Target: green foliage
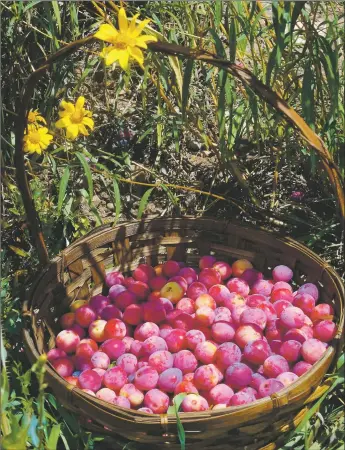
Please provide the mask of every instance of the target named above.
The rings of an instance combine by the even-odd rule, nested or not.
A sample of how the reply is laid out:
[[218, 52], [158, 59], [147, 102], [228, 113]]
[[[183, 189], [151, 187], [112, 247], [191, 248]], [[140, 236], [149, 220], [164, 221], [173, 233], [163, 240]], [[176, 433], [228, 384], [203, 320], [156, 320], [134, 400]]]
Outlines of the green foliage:
[[[52, 130], [61, 99], [84, 95], [95, 116], [95, 133], [77, 142], [54, 145], [42, 156], [25, 156], [32, 194], [52, 256], [97, 225], [107, 221], [115, 224], [123, 220], [144, 217], [152, 203], [161, 215], [171, 213], [194, 214], [207, 213], [244, 219], [241, 211], [201, 200], [194, 192], [188, 197], [171, 187], [172, 183], [207, 190], [223, 190], [225, 197], [235, 197], [247, 213], [246, 220], [257, 223], [258, 217], [274, 217], [289, 225], [289, 232], [338, 267], [342, 268], [341, 229], [334, 205], [334, 198], [318, 159], [270, 107], [226, 73], [207, 64], [147, 53], [144, 71], [138, 68], [125, 75], [117, 67], [105, 69], [94, 46], [56, 62], [36, 87], [31, 107], [38, 108]], [[67, 43], [94, 32], [103, 20], [91, 2], [69, 1], [34, 2], [1, 1], [2, 25], [3, 108], [1, 114], [4, 215], [1, 224], [4, 231], [1, 290], [3, 335], [1, 339], [2, 375], [1, 384], [3, 448], [92, 449], [101, 438], [83, 430], [74, 416], [57, 404], [53, 395], [46, 392], [43, 380], [44, 366], [42, 361], [30, 368], [23, 356], [20, 335], [24, 319], [21, 314], [21, 300], [24, 287], [30, 284], [37, 262], [30, 243], [24, 210], [15, 179], [13, 166], [16, 101], [23, 88], [23, 82], [47, 57]], [[217, 2], [125, 2], [129, 15], [136, 13], [152, 18], [152, 31], [159, 39], [208, 51], [248, 68], [263, 82], [267, 83], [289, 103], [324, 140], [344, 176], [345, 114], [343, 102], [344, 92], [344, 14], [338, 2]], [[331, 388], [317, 403], [284, 448], [336, 449], [344, 441], [340, 399], [343, 394], [342, 356]], [[302, 188], [311, 194], [305, 203], [290, 201], [289, 192], [299, 189], [301, 177], [307, 180]], [[174, 404], [181, 446], [185, 445], [185, 436], [178, 412], [182, 396]], [[192, 158], [210, 161], [211, 169], [195, 169]], [[113, 20], [113, 12], [107, 4], [109, 17]], [[133, 138], [125, 135], [133, 130]]]

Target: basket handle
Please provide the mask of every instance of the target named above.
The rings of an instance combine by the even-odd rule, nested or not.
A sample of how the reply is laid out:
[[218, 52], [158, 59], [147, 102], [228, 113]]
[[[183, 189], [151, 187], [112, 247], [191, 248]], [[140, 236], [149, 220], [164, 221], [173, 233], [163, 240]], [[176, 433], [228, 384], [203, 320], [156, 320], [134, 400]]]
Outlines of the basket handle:
[[[206, 51], [163, 42], [157, 42], [147, 44], [151, 51], [205, 62], [221, 68], [241, 81], [245, 86], [249, 87], [262, 99], [271, 106], [296, 128], [300, 135], [317, 153], [320, 157], [337, 198], [340, 217], [344, 226], [345, 212], [345, 200], [343, 183], [340, 172], [330, 153], [322, 140], [290, 106], [276, 93], [269, 87], [256, 78], [250, 71]], [[77, 50], [82, 46], [92, 42], [96, 39], [92, 35], [85, 38], [69, 43], [47, 59], [44, 64], [32, 73], [28, 78], [22, 95], [17, 104], [17, 115], [15, 135], [15, 163], [17, 184], [22, 197], [33, 244], [37, 250], [40, 263], [44, 266], [49, 264], [49, 258], [38, 215], [33, 200], [25, 169], [25, 163], [23, 151], [23, 139], [27, 124], [27, 117], [30, 103], [36, 84], [45, 71], [51, 68], [52, 64], [59, 59], [63, 58]]]

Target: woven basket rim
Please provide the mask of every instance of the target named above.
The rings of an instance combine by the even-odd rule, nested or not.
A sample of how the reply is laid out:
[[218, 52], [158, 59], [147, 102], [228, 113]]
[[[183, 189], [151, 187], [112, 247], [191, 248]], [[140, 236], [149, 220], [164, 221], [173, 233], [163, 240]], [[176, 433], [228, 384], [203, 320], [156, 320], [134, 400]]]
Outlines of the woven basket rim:
[[[169, 222], [174, 221], [179, 222], [190, 219], [205, 222], [215, 221], [224, 223], [225, 226], [233, 226], [256, 232], [257, 236], [261, 234], [291, 246], [304, 253], [315, 261], [328, 272], [336, 282], [340, 297], [344, 299], [344, 286], [340, 277], [334, 269], [317, 255], [302, 244], [289, 237], [273, 232], [242, 224], [232, 221], [210, 217], [195, 218], [194, 216], [185, 216], [177, 218], [148, 218], [140, 220], [133, 220], [120, 223], [114, 227], [109, 223], [96, 228], [87, 234], [75, 241], [51, 261], [35, 280], [23, 305], [23, 314], [34, 319], [29, 303], [36, 286], [54, 263], [63, 263], [64, 253], [88, 240], [88, 238], [100, 235], [109, 229], [118, 229], [129, 225], [156, 222]], [[124, 415], [128, 415], [128, 421], [133, 423], [152, 424], [152, 422], [160, 424], [165, 416], [169, 423], [176, 424], [176, 416], [172, 414], [146, 414], [142, 412], [113, 405], [94, 397], [71, 385], [58, 375], [49, 362], [47, 366], [47, 373], [56, 380], [64, 389], [69, 390], [71, 395], [80, 396], [92, 404], [101, 406], [106, 410], [113, 413], [121, 412], [121, 420], [125, 420]], [[288, 386], [277, 393], [245, 405], [228, 407], [222, 410], [188, 413], [181, 413], [180, 418], [183, 423], [198, 422], [198, 423], [219, 417], [231, 416], [236, 411], [247, 411], [260, 405], [269, 405], [273, 410], [287, 404], [287, 395], [292, 388]], [[294, 382], [294, 387], [304, 384], [307, 379], [317, 372], [329, 359], [333, 360], [343, 334], [344, 312], [342, 307], [338, 323], [339, 331], [335, 339], [330, 344], [322, 358], [307, 372]], [[29, 346], [36, 359], [41, 355], [34, 346], [29, 327], [23, 327], [24, 340]], [[293, 402], [296, 398], [292, 398], [289, 402]]]

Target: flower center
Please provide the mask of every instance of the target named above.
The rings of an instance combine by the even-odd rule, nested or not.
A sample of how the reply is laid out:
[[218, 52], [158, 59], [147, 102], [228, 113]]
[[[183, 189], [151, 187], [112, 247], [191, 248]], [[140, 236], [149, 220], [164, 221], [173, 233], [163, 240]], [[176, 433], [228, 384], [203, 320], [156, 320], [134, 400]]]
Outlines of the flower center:
[[76, 124], [77, 123], [82, 123], [84, 115], [83, 112], [84, 111], [78, 110], [71, 115], [71, 119], [72, 123]]
[[41, 140], [40, 135], [38, 132], [34, 132], [32, 133], [31, 133], [29, 138], [32, 143], [35, 144], [39, 144]]
[[130, 37], [126, 35], [119, 35], [121, 36], [117, 36], [117, 38], [115, 42], [114, 43], [114, 47], [120, 50], [126, 50], [128, 46], [129, 47], [134, 47], [135, 45], [135, 39]]

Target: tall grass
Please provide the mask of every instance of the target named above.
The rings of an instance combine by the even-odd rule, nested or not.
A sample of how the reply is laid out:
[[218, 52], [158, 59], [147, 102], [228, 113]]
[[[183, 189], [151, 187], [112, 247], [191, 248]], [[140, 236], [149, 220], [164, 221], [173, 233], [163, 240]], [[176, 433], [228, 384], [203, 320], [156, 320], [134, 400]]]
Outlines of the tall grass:
[[[206, 64], [147, 54], [147, 67], [124, 75], [120, 70], [106, 71], [97, 55], [99, 47], [95, 46], [54, 64], [50, 73], [44, 76], [35, 90], [32, 107], [39, 109], [49, 122], [55, 120], [61, 98], [85, 94], [95, 113], [97, 126], [94, 135], [70, 155], [59, 147], [43, 156], [26, 159], [35, 204], [41, 217], [51, 256], [104, 219], [94, 201], [94, 197], [107, 191], [111, 222], [118, 221], [121, 216], [141, 218], [153, 200], [165, 211], [203, 213], [215, 207], [211, 196], [187, 209], [180, 188], [186, 185], [199, 200], [201, 190], [213, 194], [213, 187], [238, 186], [238, 197], [224, 189], [236, 212], [257, 218], [258, 213], [303, 227], [306, 232], [298, 234], [309, 246], [326, 254], [333, 264], [340, 260], [339, 222], [335, 217], [334, 199], [317, 157], [275, 111], [223, 71]], [[152, 19], [151, 27], [161, 38], [170, 42], [207, 50], [249, 68], [261, 80], [280, 94], [324, 140], [344, 177], [345, 116], [344, 111], [344, 14], [339, 2], [216, 2], [181, 1], [175, 2], [125, 2], [129, 14], [137, 12]], [[9, 270], [1, 289], [6, 312], [4, 341], [11, 363], [17, 358], [11, 348], [18, 339], [23, 319], [20, 314], [20, 302], [14, 293], [19, 278], [22, 284], [30, 282], [35, 260], [29, 241], [23, 206], [15, 182], [13, 163], [14, 123], [18, 99], [25, 80], [48, 56], [66, 43], [94, 32], [106, 16], [116, 20], [111, 2], [4, 1], [0, 3], [2, 14], [2, 90], [1, 135], [4, 201], [7, 210], [2, 223], [7, 241], [11, 246], [2, 256], [3, 265]], [[43, 366], [31, 369], [24, 364], [11, 372], [9, 381], [15, 388], [10, 395], [7, 374], [3, 373], [2, 381], [6, 402], [1, 430], [9, 442], [18, 434], [18, 443], [32, 449], [50, 443], [48, 448], [93, 448], [98, 438], [82, 431], [72, 415], [57, 406], [54, 396], [45, 393], [42, 380]], [[337, 372], [332, 392], [322, 400], [317, 418], [310, 418], [284, 448], [306, 448], [314, 440], [316, 448], [335, 448], [334, 438], [340, 439], [339, 399], [342, 393], [341, 375]], [[326, 219], [308, 205], [291, 205], [286, 199], [286, 191], [301, 172], [306, 174], [317, 193], [317, 201], [325, 202], [330, 212]], [[193, 173], [189, 162], [195, 152], [212, 161], [212, 180], [204, 187]], [[258, 185], [256, 173], [267, 170], [266, 159], [272, 161], [264, 185]], [[34, 370], [38, 377], [37, 383], [30, 387], [27, 382]], [[135, 129], [135, 139], [123, 138], [126, 129]], [[327, 435], [322, 435], [320, 425], [327, 423]], [[28, 428], [29, 419], [38, 425]], [[24, 380], [22, 392], [17, 380]]]

